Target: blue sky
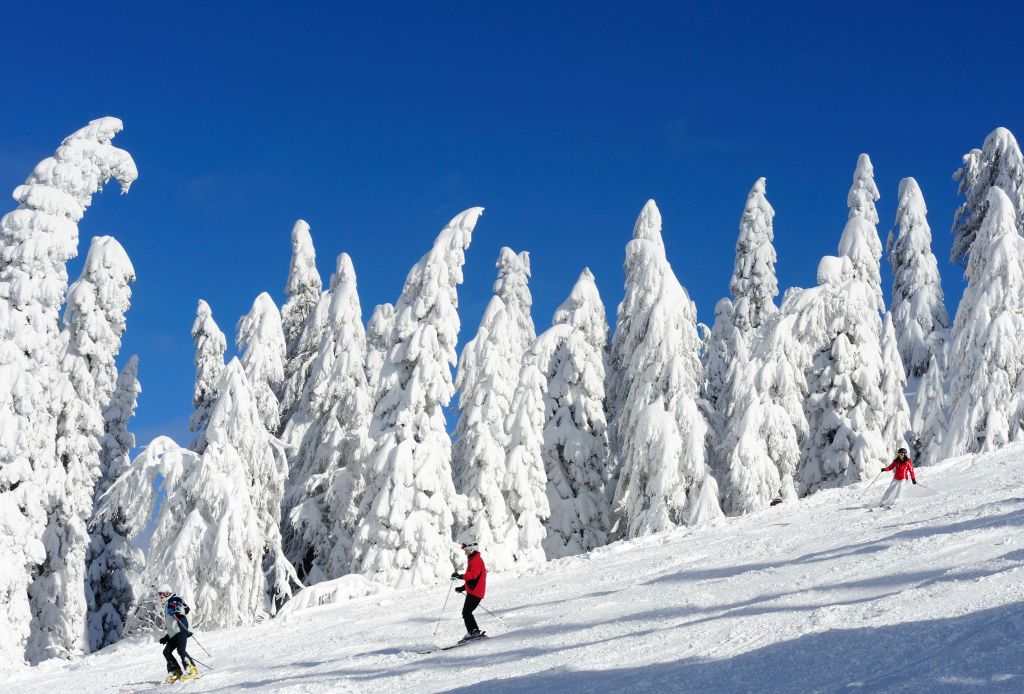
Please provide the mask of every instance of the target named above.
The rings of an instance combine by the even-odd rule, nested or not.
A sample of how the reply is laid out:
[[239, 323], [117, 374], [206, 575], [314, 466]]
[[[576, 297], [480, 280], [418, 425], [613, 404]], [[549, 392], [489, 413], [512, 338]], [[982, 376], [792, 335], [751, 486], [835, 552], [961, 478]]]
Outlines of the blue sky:
[[[116, 142], [134, 154], [141, 178], [125, 198], [113, 188], [97, 198], [81, 226], [83, 257], [91, 235], [114, 234], [128, 250], [138, 273], [123, 354], [138, 353], [143, 393], [135, 426], [142, 443], [162, 432], [187, 443], [193, 370], [190, 328], [197, 300], [205, 297], [228, 336], [261, 290], [282, 301], [294, 219], [309, 221], [325, 283], [341, 250], [353, 255], [366, 318], [376, 303], [396, 300], [406, 273], [450, 217], [473, 204], [487, 207], [468, 257], [461, 295], [464, 340], [472, 335], [489, 296], [498, 249], [503, 245], [532, 252], [536, 324], [542, 330], [584, 266], [591, 266], [612, 315], [622, 293], [623, 251], [637, 213], [648, 197], [656, 199], [663, 214], [668, 255], [706, 323], [718, 298], [727, 294], [739, 218], [749, 186], [762, 175], [775, 212], [780, 287], [813, 285], [819, 257], [834, 253], [846, 218], [845, 201], [858, 153], [869, 152], [875, 165], [883, 243], [894, 216], [898, 180], [913, 175], [923, 187], [951, 311], [962, 293], [962, 271], [947, 262], [956, 189], [951, 177], [962, 156], [998, 124], [1024, 135], [1022, 10], [974, 3], [926, 13], [894, 3], [781, 6], [762, 2], [689, 7], [686, 3], [517, 3], [513, 9], [482, 3], [338, 3], [316, 10], [297, 2], [273, 6], [172, 3], [13, 5], [4, 9], [4, 103], [0, 111], [0, 188], [12, 189], [69, 133], [99, 115], [117, 115], [127, 127]], [[882, 264], [887, 293], [892, 273]]]

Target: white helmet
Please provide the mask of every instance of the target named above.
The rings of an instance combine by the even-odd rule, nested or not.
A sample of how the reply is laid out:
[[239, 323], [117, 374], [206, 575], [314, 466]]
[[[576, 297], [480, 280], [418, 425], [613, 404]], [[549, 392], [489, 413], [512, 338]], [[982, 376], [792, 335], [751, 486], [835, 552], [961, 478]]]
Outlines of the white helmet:
[[475, 552], [479, 551], [479, 543], [475, 541], [467, 541], [469, 542], [462, 543], [461, 547], [465, 550], [471, 552]]
[[157, 593], [159, 597], [167, 596], [169, 597], [173, 592], [169, 584], [164, 583], [160, 585], [157, 589]]

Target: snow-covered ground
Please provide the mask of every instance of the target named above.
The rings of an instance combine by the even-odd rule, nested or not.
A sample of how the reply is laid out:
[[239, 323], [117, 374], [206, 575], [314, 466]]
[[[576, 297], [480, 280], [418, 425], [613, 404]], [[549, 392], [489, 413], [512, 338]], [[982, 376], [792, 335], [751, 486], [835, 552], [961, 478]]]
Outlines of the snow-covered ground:
[[[909, 500], [894, 511], [868, 511], [865, 504], [882, 496], [888, 472], [861, 498], [867, 485], [818, 493], [803, 501], [701, 527], [610, 545], [584, 556], [557, 561], [527, 572], [489, 576], [486, 606], [507, 622], [508, 628], [478, 609], [479, 622], [494, 638], [453, 650], [419, 654], [433, 644], [453, 643], [463, 634], [459, 595], [451, 596], [435, 641], [431, 636], [449, 585], [373, 595], [338, 604], [299, 610], [262, 625], [196, 634], [211, 656], [190, 641], [191, 652], [215, 669], [196, 682], [170, 687], [195, 692], [258, 691], [293, 692], [475, 692], [752, 691], [1024, 691], [1024, 445], [1014, 445], [994, 454], [950, 460], [919, 472], [919, 479], [938, 494]], [[164, 677], [160, 644], [149, 639], [128, 641], [72, 662], [52, 661], [11, 674], [3, 689], [20, 692], [111, 692], [144, 690]]]

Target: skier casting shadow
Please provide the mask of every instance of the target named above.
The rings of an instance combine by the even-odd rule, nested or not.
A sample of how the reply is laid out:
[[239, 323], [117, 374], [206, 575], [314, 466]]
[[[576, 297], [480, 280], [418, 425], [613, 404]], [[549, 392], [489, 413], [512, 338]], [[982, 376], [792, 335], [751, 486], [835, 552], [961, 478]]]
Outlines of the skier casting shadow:
[[464, 585], [455, 588], [456, 592], [467, 593], [462, 613], [467, 633], [459, 643], [484, 637], [485, 633], [481, 632], [473, 615], [473, 611], [477, 608], [485, 595], [487, 570], [479, 550], [479, 543], [471, 541], [460, 545], [467, 556], [467, 565], [465, 573], [454, 572], [451, 577], [453, 580], [460, 579], [465, 581]]
[[879, 506], [892, 509], [902, 496], [907, 485], [908, 479], [916, 486], [917, 482], [912, 462], [907, 455], [907, 450], [899, 447], [896, 458], [888, 466], [881, 469], [882, 472], [890, 471], [894, 472], [893, 480], [881, 499]]
[[[164, 606], [165, 626], [165, 635], [160, 639], [160, 643], [165, 645], [163, 653], [167, 663], [168, 676], [163, 682], [170, 683], [179, 680], [186, 680], [195, 678], [199, 674], [195, 663], [186, 651], [186, 642], [191, 633], [188, 629], [187, 614], [191, 611], [182, 598], [174, 594], [169, 585], [163, 584], [158, 589], [158, 597]], [[181, 660], [180, 667], [173, 654], [176, 649]]]

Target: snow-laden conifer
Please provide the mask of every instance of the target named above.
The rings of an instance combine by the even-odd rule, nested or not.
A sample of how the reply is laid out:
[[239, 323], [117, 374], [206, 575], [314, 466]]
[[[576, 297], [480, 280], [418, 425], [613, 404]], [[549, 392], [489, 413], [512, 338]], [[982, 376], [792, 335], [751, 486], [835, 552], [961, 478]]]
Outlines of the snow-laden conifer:
[[517, 565], [526, 566], [546, 562], [543, 545], [546, 535], [544, 524], [550, 513], [547, 491], [548, 480], [543, 457], [543, 443], [546, 408], [545, 403], [546, 378], [539, 365], [537, 351], [532, 347], [524, 356], [506, 427], [509, 433], [509, 446], [506, 458], [506, 475], [503, 487], [505, 491], [507, 503], [515, 518], [518, 531], [518, 546], [515, 556]]
[[868, 155], [863, 153], [859, 156], [852, 185], [848, 194], [849, 215], [839, 243], [839, 254], [850, 258], [855, 276], [867, 284], [873, 296], [878, 312], [884, 311], [884, 301], [881, 287], [880, 268], [882, 246], [877, 229], [879, 218], [874, 202], [879, 199], [880, 195], [873, 176], [873, 166]]
[[85, 571], [89, 537], [87, 526], [92, 511], [94, 485], [100, 474], [100, 438], [103, 434], [103, 408], [109, 399], [117, 376], [115, 362], [130, 300], [129, 283], [135, 279], [133, 267], [121, 246], [111, 237], [95, 237], [92, 242], [81, 276], [68, 290], [59, 369], [67, 376], [70, 387], [52, 393], [58, 410], [56, 452], [63, 468], [65, 489], [55, 500], [45, 535], [49, 545], [46, 562], [28, 590], [35, 608], [43, 618], [30, 639], [29, 646], [51, 657], [88, 650], [85, 625], [87, 606]]
[[[58, 418], [74, 389], [58, 363], [62, 342], [59, 313], [67, 286], [66, 264], [78, 251], [78, 224], [96, 192], [111, 178], [118, 180], [124, 193], [138, 176], [130, 154], [111, 145], [112, 138], [123, 128], [119, 119], [106, 117], [96, 120], [66, 138], [53, 156], [44, 159], [12, 194], [19, 207], [0, 218], [0, 412], [0, 514], [0, 608], [0, 649], [10, 657], [35, 662], [81, 650], [84, 630], [68, 633], [69, 620], [81, 621], [56, 606], [48, 589], [63, 566], [66, 549], [48, 528], [65, 528], [75, 503], [68, 501], [68, 494], [78, 496], [83, 490], [72, 489], [63, 462], [56, 452]], [[81, 606], [76, 598], [63, 603], [75, 611]], [[27, 591], [33, 577], [39, 582]], [[91, 484], [83, 493], [91, 498]]]
[[237, 327], [237, 345], [242, 354], [241, 361], [266, 428], [271, 433], [277, 433], [281, 416], [279, 399], [276, 394], [284, 377], [285, 341], [280, 314], [272, 298], [264, 291], [254, 301], [249, 313], [240, 320]]
[[401, 585], [428, 583], [447, 578], [452, 572], [455, 547], [451, 537], [456, 515], [463, 516], [465, 499], [455, 492], [451, 470], [451, 442], [446, 430], [444, 410], [454, 393], [451, 368], [456, 362], [456, 348], [459, 325], [457, 287], [462, 282], [462, 268], [474, 228], [483, 208], [472, 208], [457, 215], [443, 228], [430, 251], [411, 269], [396, 307], [389, 355], [382, 369], [380, 388], [369, 431], [376, 445], [366, 462], [367, 485], [360, 508], [363, 519], [356, 534], [353, 549], [353, 569], [383, 583]]
[[379, 387], [381, 370], [390, 348], [390, 340], [394, 324], [395, 308], [389, 302], [375, 307], [367, 324], [366, 331], [367, 344], [366, 351], [366, 379], [371, 396], [375, 402]]
[[316, 326], [306, 327], [320, 300], [322, 281], [316, 267], [315, 252], [308, 224], [301, 219], [294, 223], [291, 235], [292, 254], [288, 278], [285, 289], [287, 299], [281, 310], [281, 322], [286, 346], [283, 384], [280, 388], [280, 407], [282, 415], [282, 428], [296, 407], [296, 401], [302, 394], [310, 366], [310, 348], [317, 346], [310, 343], [310, 332], [316, 332]]
[[[285, 499], [284, 546], [287, 555], [308, 585], [348, 572], [351, 537], [355, 524], [355, 497], [362, 487], [361, 460], [369, 448], [368, 433], [370, 402], [364, 371], [366, 342], [354, 268], [347, 252], [338, 256], [330, 287], [330, 302], [318, 355], [291, 423], [301, 422], [302, 435], [296, 439], [290, 458], [289, 480]], [[338, 517], [340, 537], [335, 537], [333, 516]], [[337, 484], [339, 495], [336, 499], [331, 492], [332, 482]], [[339, 542], [341, 546], [334, 560], [335, 546]], [[332, 562], [339, 565], [335, 571]]]
[[911, 422], [911, 445], [916, 452], [915, 465], [922, 466], [934, 463], [941, 459], [941, 454], [948, 428], [948, 423], [945, 412], [945, 403], [946, 399], [942, 379], [942, 371], [934, 354], [930, 359], [928, 368], [919, 382], [913, 416]]
[[217, 387], [224, 369], [224, 361], [227, 344], [225, 336], [213, 319], [212, 310], [205, 300], [200, 299], [197, 306], [197, 311], [191, 332], [195, 347], [195, 378], [193, 396], [193, 413], [190, 419], [190, 430], [198, 433], [190, 448], [200, 454], [205, 447], [205, 437], [204, 433], [209, 417], [209, 412], [217, 398]]
[[943, 457], [994, 450], [1015, 439], [1021, 426], [1020, 393], [1024, 363], [1020, 347], [1024, 342], [1024, 241], [1017, 233], [1013, 203], [1001, 188], [993, 187], [989, 190], [983, 221], [970, 251], [966, 273], [968, 282], [957, 311], [951, 338], [949, 412], [949, 432], [943, 448]]
[[505, 428], [516, 386], [517, 365], [523, 355], [516, 354], [516, 346], [510, 338], [510, 318], [501, 299], [493, 295], [486, 309], [475, 337], [466, 344], [460, 357], [455, 384], [460, 393], [458, 406], [461, 414], [457, 425], [452, 466], [457, 490], [467, 498], [468, 519], [461, 534], [478, 541], [491, 569], [502, 570], [512, 567], [519, 545], [515, 519], [507, 506], [502, 489], [506, 471], [505, 456], [509, 441]]
[[981, 149], [973, 149], [963, 157], [963, 166], [954, 173], [953, 179], [959, 182], [958, 194], [966, 198], [955, 214], [953, 228], [954, 239], [950, 259], [965, 267], [969, 265], [970, 255], [977, 236], [987, 212], [989, 190], [994, 187], [1001, 189], [1007, 196], [1011, 205], [1019, 234], [1024, 222], [1024, 157], [1014, 135], [1006, 128], [998, 127], [987, 136]]
[[517, 353], [523, 355], [530, 349], [536, 337], [536, 333], [531, 314], [532, 298], [528, 283], [531, 275], [529, 252], [525, 251], [518, 253], [507, 247], [502, 247], [497, 263], [498, 275], [492, 290], [502, 301], [510, 320], [510, 336]]
[[611, 394], [613, 406], [614, 436], [621, 466], [615, 499], [616, 509], [620, 515], [619, 532], [626, 537], [637, 537], [720, 515], [717, 485], [706, 463], [705, 439], [708, 428], [697, 401], [703, 377], [700, 361], [695, 306], [676, 278], [666, 258], [661, 233], [661, 216], [653, 200], [647, 202], [637, 219], [632, 240], [626, 248], [625, 295], [618, 309], [618, 324], [611, 351]]
[[772, 244], [774, 236], [773, 226], [774, 210], [765, 197], [766, 179], [762, 177], [757, 180], [748, 195], [740, 223], [740, 231], [736, 246], [736, 254], [733, 273], [730, 283], [730, 291], [733, 297], [734, 322], [746, 339], [750, 342], [750, 332], [758, 330], [777, 309], [773, 302], [778, 293], [778, 285], [775, 272], [776, 252]]
[[823, 258], [818, 269], [819, 287], [793, 295], [789, 305], [784, 302], [783, 311], [795, 313], [802, 344], [810, 349], [809, 394], [805, 407], [809, 428], [798, 472], [799, 490], [805, 494], [823, 488], [854, 483], [867, 478], [877, 462], [889, 453], [881, 435], [886, 419], [885, 399], [882, 392], [882, 361], [879, 334], [881, 330], [874, 287], [862, 279], [847, 256]]
[[[109, 519], [102, 519], [94, 515], [90, 523], [90, 542], [86, 556], [87, 568], [88, 634], [90, 650], [96, 650], [118, 641], [124, 631], [126, 620], [136, 601], [133, 582], [139, 578], [144, 567], [144, 556], [141, 550], [132, 546], [128, 539], [131, 533], [122, 508], [116, 507], [110, 509]], [[98, 509], [104, 494], [127, 471], [135, 438], [128, 430], [128, 423], [134, 413], [141, 388], [138, 381], [138, 357], [132, 355], [118, 377], [113, 394], [104, 410], [104, 434], [100, 441], [100, 475], [94, 491], [94, 509]]]
[[702, 353], [702, 364], [705, 375], [703, 393], [708, 414], [709, 446], [709, 465], [715, 470], [722, 470], [722, 447], [728, 435], [728, 430], [735, 405], [731, 398], [731, 392], [728, 386], [737, 367], [736, 357], [740, 350], [746, 351], [746, 341], [734, 322], [735, 315], [733, 302], [724, 297], [715, 306], [715, 321], [705, 338]]
[[605, 405], [605, 386], [608, 334], [606, 313], [592, 273], [585, 267], [568, 297], [555, 312], [551, 329], [538, 338], [537, 351], [543, 353], [545, 380], [545, 424], [543, 434], [543, 454], [548, 481], [547, 490], [550, 514], [546, 522], [545, 553], [552, 558], [587, 552], [606, 543], [611, 526], [610, 506], [605, 487], [611, 477], [610, 456]]
[[892, 318], [898, 342], [899, 352], [906, 374], [910, 378], [917, 378], [924, 374], [933, 355], [942, 359], [944, 343], [948, 336], [950, 321], [944, 302], [937, 261], [931, 250], [932, 239], [924, 200], [916, 179], [906, 178], [900, 182], [898, 207], [895, 226], [889, 235], [887, 248], [893, 269]]
[[[882, 438], [889, 450], [894, 452], [901, 447], [906, 447], [909, 443], [908, 436], [911, 430], [910, 409], [904, 394], [907, 380], [898, 348], [897, 340], [891, 313], [886, 312], [884, 319], [880, 345], [881, 353], [881, 389], [884, 401], [884, 423], [882, 429]], [[912, 451], [911, 456], [916, 455], [916, 451]]]

